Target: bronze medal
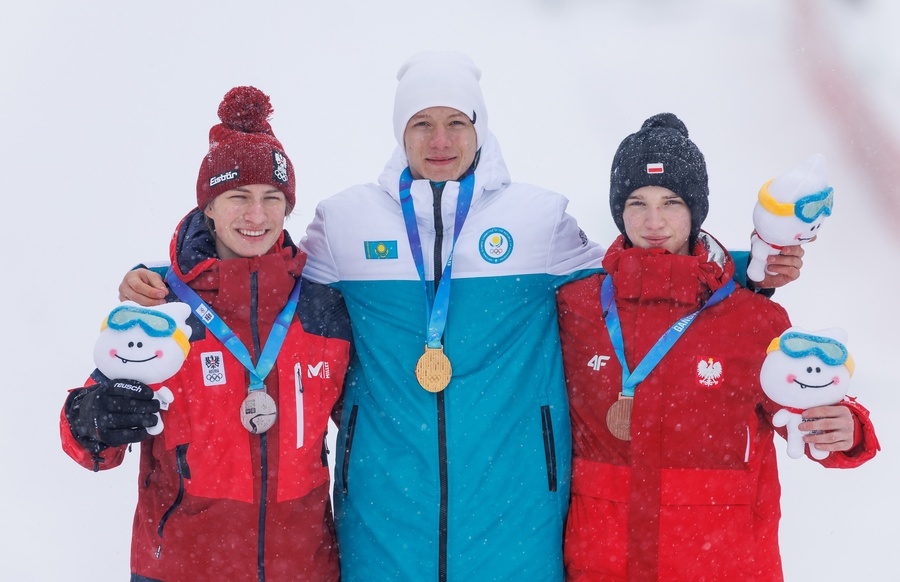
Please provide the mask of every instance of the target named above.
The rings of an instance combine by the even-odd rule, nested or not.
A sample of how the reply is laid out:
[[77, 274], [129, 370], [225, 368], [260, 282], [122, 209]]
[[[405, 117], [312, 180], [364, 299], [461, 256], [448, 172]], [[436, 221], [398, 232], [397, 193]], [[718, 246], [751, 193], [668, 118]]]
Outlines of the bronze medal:
[[633, 403], [633, 397], [625, 396], [620, 394], [618, 400], [609, 408], [606, 419], [609, 430], [615, 437], [621, 440], [630, 441], [630, 428]]
[[435, 394], [445, 389], [449, 383], [452, 376], [452, 367], [449, 360], [443, 351], [443, 347], [437, 348], [430, 348], [426, 345], [424, 354], [418, 359], [415, 372], [417, 380], [424, 389]]
[[250, 391], [241, 406], [241, 423], [247, 430], [253, 434], [260, 434], [265, 432], [273, 426], [277, 417], [277, 413], [275, 401], [263, 389]]

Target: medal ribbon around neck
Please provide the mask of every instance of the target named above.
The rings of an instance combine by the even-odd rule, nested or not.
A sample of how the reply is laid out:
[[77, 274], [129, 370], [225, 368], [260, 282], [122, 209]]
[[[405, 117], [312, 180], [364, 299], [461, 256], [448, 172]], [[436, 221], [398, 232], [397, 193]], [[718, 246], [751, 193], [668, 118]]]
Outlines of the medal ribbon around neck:
[[[399, 185], [400, 202], [412, 255], [423, 288], [426, 304], [426, 347], [425, 354], [417, 367], [417, 378], [425, 389], [434, 392], [439, 392], [447, 385], [452, 374], [449, 363], [443, 355], [442, 337], [446, 326], [449, 308], [449, 300], [452, 275], [452, 259], [456, 244], [470, 207], [474, 191], [474, 172], [469, 173], [460, 182], [459, 193], [456, 206], [454, 232], [451, 249], [433, 300], [425, 277], [423, 252], [411, 192], [413, 180], [408, 166], [401, 175]], [[435, 379], [427, 381], [420, 377], [420, 368], [434, 350], [440, 351], [441, 359], [445, 361], [441, 366], [447, 366], [438, 373], [443, 379], [439, 381]]]
[[262, 353], [255, 366], [246, 347], [234, 333], [204, 300], [177, 276], [171, 267], [166, 276], [166, 280], [180, 299], [189, 305], [200, 320], [225, 346], [249, 372], [251, 381], [248, 391], [253, 392], [265, 389], [264, 380], [273, 367], [284, 340], [297, 305], [302, 280], [298, 278], [289, 297], [288, 303], [277, 317], [270, 332]]
[[624, 342], [616, 306], [611, 278], [607, 276], [602, 283], [601, 292], [601, 305], [607, 305], [606, 326], [616, 354], [622, 369], [622, 396], [633, 398], [636, 386], [644, 380], [683, 334], [701, 311], [722, 301], [735, 289], [735, 282], [731, 280], [724, 286], [715, 292], [705, 304], [696, 311], [680, 319], [665, 332], [637, 366], [633, 372], [629, 370], [624, 351]]
[[264, 379], [273, 368], [297, 305], [302, 281], [298, 278], [285, 306], [274, 322], [261, 355], [255, 365], [247, 349], [227, 325], [196, 293], [175, 275], [171, 267], [165, 278], [178, 297], [190, 306], [192, 310], [203, 323], [225, 346], [249, 372], [251, 381], [247, 396], [240, 407], [240, 419], [243, 426], [254, 435], [264, 433], [273, 426], [277, 418], [277, 407], [272, 397], [266, 393]]

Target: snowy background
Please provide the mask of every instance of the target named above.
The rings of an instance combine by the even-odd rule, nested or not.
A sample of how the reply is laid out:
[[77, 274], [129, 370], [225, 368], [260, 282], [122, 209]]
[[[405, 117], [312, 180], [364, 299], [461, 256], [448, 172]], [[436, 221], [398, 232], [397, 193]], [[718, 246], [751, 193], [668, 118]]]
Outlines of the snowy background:
[[616, 234], [607, 205], [609, 164], [620, 140], [656, 112], [673, 111], [683, 119], [708, 160], [712, 208], [705, 227], [732, 248], [747, 248], [751, 211], [759, 185], [818, 151], [826, 155], [837, 199], [835, 212], [807, 252], [802, 278], [776, 295], [798, 325], [811, 329], [840, 326], [848, 330], [857, 369], [851, 390], [872, 410], [884, 450], [872, 463], [854, 471], [827, 471], [805, 460], [780, 459], [783, 488], [782, 546], [787, 580], [895, 580], [900, 508], [897, 496], [900, 395], [891, 362], [896, 356], [899, 221], [900, 54], [895, 43], [900, 4], [889, 0], [699, 0], [670, 2], [643, 0], [459, 0], [451, 4], [406, 0], [388, 2], [148, 1], [51, 0], [15, 3], [0, 14], [0, 171], [8, 187], [0, 239], [5, 275], [0, 300], [7, 310], [0, 353], [7, 386], [0, 419], [4, 543], [0, 544], [0, 578], [10, 580], [124, 581], [128, 576], [130, 530], [136, 494], [137, 452], [118, 470], [96, 475], [69, 461], [58, 444], [58, 414], [68, 388], [80, 384], [92, 368], [92, 348], [102, 318], [117, 303], [117, 286], [124, 272], [140, 260], [165, 258], [170, 231], [195, 202], [194, 183], [220, 99], [231, 86], [253, 84], [271, 95], [276, 114], [271, 123], [297, 168], [298, 205], [287, 227], [299, 240], [319, 200], [353, 183], [374, 181], [394, 147], [391, 114], [396, 70], [408, 56], [423, 49], [464, 49], [481, 66], [490, 119], [514, 179], [556, 189], [571, 198], [570, 208], [590, 237], [606, 245]]

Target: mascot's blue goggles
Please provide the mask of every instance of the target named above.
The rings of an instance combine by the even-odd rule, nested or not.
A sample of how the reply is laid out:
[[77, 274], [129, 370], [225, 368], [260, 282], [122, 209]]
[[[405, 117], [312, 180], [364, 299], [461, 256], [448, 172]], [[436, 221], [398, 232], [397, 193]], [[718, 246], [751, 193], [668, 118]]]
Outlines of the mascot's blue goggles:
[[109, 328], [119, 331], [123, 331], [138, 326], [148, 335], [152, 337], [168, 337], [173, 335], [177, 328], [176, 322], [169, 316], [159, 311], [124, 305], [118, 307], [111, 311], [105, 323]]
[[805, 196], [793, 203], [783, 203], [774, 199], [768, 192], [770, 181], [761, 188], [758, 197], [761, 206], [772, 214], [780, 216], [795, 216], [803, 222], [811, 223], [821, 216], [831, 216], [833, 207], [833, 188], [828, 187], [819, 192]]
[[767, 352], [779, 349], [787, 355], [793, 358], [799, 358], [809, 356], [815, 356], [828, 365], [833, 366], [845, 365], [852, 375], [855, 366], [853, 360], [845, 346], [840, 342], [831, 338], [795, 332], [786, 332], [771, 342]]

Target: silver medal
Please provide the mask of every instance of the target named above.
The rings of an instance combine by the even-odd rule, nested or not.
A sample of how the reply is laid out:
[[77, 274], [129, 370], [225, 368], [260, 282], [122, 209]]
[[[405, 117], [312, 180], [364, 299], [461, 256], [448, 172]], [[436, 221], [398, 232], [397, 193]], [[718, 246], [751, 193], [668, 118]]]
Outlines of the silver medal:
[[244, 400], [241, 406], [241, 421], [244, 427], [252, 434], [260, 434], [265, 432], [273, 426], [277, 417], [277, 413], [275, 401], [263, 390], [252, 390]]

